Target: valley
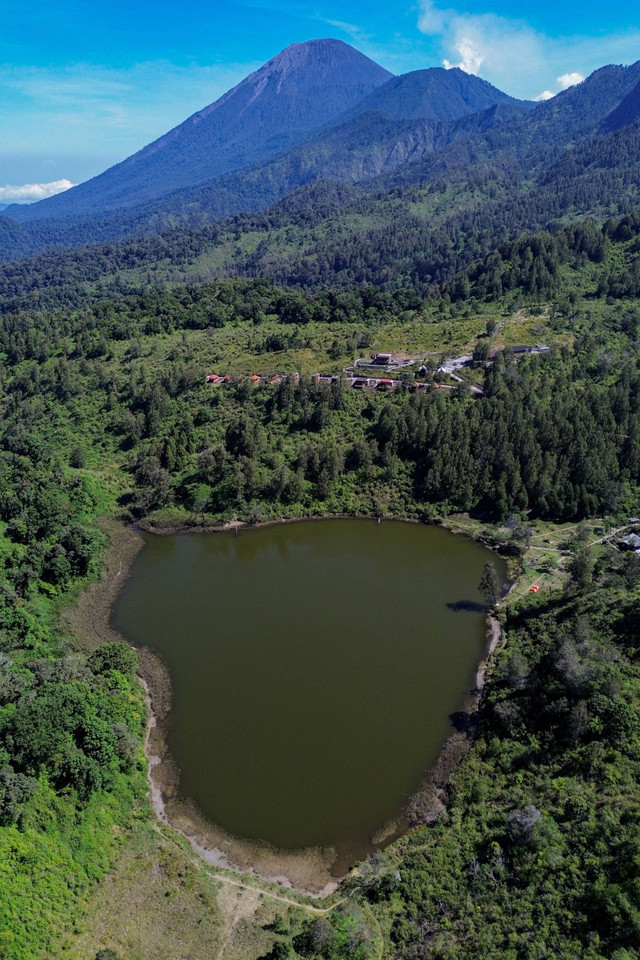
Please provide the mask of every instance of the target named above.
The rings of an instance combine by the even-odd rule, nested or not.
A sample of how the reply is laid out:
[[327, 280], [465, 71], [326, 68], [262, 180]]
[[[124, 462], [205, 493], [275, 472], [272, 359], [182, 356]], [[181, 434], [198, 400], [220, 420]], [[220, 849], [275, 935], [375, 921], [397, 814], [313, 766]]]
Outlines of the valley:
[[101, 176], [43, 201], [0, 211], [0, 888], [0, 957], [9, 960], [284, 960], [388, 960], [436, 958], [634, 960], [640, 940], [640, 661], [637, 648], [640, 559], [632, 540], [640, 510], [640, 65], [606, 66], [544, 103], [519, 101], [460, 69], [431, 68], [396, 77], [340, 40], [290, 46], [209, 106]]

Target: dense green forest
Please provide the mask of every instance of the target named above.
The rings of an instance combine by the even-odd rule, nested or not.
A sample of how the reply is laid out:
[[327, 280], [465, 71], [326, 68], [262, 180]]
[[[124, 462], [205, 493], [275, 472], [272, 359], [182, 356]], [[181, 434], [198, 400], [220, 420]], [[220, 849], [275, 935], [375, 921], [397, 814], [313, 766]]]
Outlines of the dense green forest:
[[[67, 303], [45, 293], [54, 286], [32, 262], [24, 275], [5, 273], [0, 339], [0, 558], [2, 562], [0, 684], [0, 869], [0, 955], [23, 960], [50, 953], [92, 885], [110, 869], [135, 815], [146, 815], [143, 750], [145, 707], [133, 651], [115, 643], [81, 654], [58, 617], [63, 606], [97, 575], [106, 544], [99, 518], [183, 525], [340, 513], [433, 521], [458, 511], [521, 530], [535, 520], [562, 522], [601, 517], [624, 520], [637, 511], [640, 479], [639, 223], [636, 213], [598, 226], [591, 222], [508, 242], [452, 280], [442, 291], [384, 290], [371, 286], [306, 291], [275, 286], [267, 279], [227, 279], [111, 298], [71, 294]], [[389, 957], [633, 957], [640, 935], [638, 879], [637, 603], [640, 578], [636, 556], [611, 549], [592, 556], [577, 538], [564, 590], [507, 607], [506, 644], [489, 685], [476, 744], [449, 786], [450, 807], [443, 817], [367, 863], [348, 888], [350, 907], [315, 922], [285, 919], [273, 931], [272, 957], [365, 957], [374, 950], [367, 931], [375, 916]], [[426, 390], [414, 389], [420, 359], [393, 393], [351, 390], [340, 376], [332, 385], [293, 375], [292, 355], [340, 369], [344, 358], [409, 325], [417, 342], [446, 342], [475, 351], [475, 395], [464, 382], [451, 390], [435, 389], [437, 350], [424, 350]], [[525, 358], [500, 347], [500, 323], [527, 309], [546, 324], [551, 350]], [[245, 364], [244, 375], [220, 387], [205, 383], [206, 374]], [[254, 387], [248, 379], [256, 365], [292, 375]], [[525, 535], [506, 545], [517, 558], [527, 551]], [[40, 292], [30, 308], [26, 284]]]
[[[496, 230], [485, 192], [502, 192], [489, 174], [478, 174], [475, 180], [427, 191], [406, 190], [391, 198], [367, 198], [354, 189], [324, 183], [304, 192], [312, 197], [311, 207], [294, 195], [260, 218], [236, 217], [233, 221], [192, 231], [179, 228], [157, 237], [44, 254], [0, 266], [0, 312], [65, 309], [135, 294], [161, 293], [174, 286], [199, 285], [216, 276], [253, 276], [313, 293], [322, 288], [352, 290], [370, 286], [410, 298], [410, 289], [423, 299], [486, 297], [487, 290], [467, 291], [466, 280], [473, 281], [480, 271], [494, 270], [496, 259], [511, 264], [533, 241], [519, 230], [521, 211], [516, 205], [507, 222]], [[627, 198], [628, 215], [587, 221], [543, 231], [543, 250], [533, 253], [537, 276], [521, 283], [517, 276], [489, 290], [496, 297], [512, 288], [547, 297], [558, 292], [555, 285], [559, 264], [586, 258], [598, 263], [606, 254], [608, 240], [629, 241], [638, 236], [638, 225], [631, 198]], [[619, 296], [634, 296], [633, 288], [621, 287]], [[630, 244], [626, 255], [632, 264], [635, 250]], [[545, 214], [535, 220], [544, 224], [553, 216]], [[507, 236], [517, 234], [517, 240], [501, 243]], [[459, 208], [462, 212], [450, 219], [449, 214]]]

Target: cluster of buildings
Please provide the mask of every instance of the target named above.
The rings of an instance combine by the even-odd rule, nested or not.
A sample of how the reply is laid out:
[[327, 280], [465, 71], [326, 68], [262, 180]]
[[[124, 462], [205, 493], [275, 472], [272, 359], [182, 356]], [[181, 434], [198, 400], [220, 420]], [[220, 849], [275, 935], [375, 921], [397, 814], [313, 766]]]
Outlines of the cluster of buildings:
[[209, 384], [218, 385], [241, 381], [245, 379], [254, 384], [266, 383], [273, 384], [279, 383], [285, 380], [290, 376], [293, 376], [295, 382], [299, 382], [300, 374], [296, 372], [292, 374], [271, 374], [264, 376], [254, 374], [245, 378], [241, 375], [233, 376], [229, 374], [221, 375], [213, 373], [206, 376], [205, 382]]
[[[353, 389], [387, 391], [407, 386], [411, 389], [418, 390], [437, 389], [441, 386], [438, 382], [428, 383], [416, 380], [411, 382], [378, 375], [382, 372], [387, 373], [402, 371], [415, 365], [415, 359], [399, 359], [388, 353], [374, 353], [367, 359], [361, 358], [355, 361], [354, 367], [344, 370], [344, 383]], [[296, 372], [292, 374], [274, 373], [263, 376], [254, 374], [247, 377], [226, 375], [211, 373], [205, 378], [208, 384], [220, 385], [245, 379], [254, 384], [277, 384], [292, 376], [295, 382], [299, 382], [300, 374]], [[459, 383], [464, 382], [456, 373], [473, 362], [472, 355], [464, 355], [446, 361], [437, 368], [437, 372], [446, 374]], [[547, 345], [541, 344], [534, 346], [517, 346], [510, 348], [515, 355], [544, 353], [550, 349]], [[317, 382], [331, 384], [341, 380], [339, 375], [323, 375], [316, 373], [309, 378]], [[430, 373], [424, 363], [418, 370], [420, 377]], [[478, 387], [472, 387], [472, 393], [481, 394], [482, 390]], [[493, 351], [489, 356], [489, 363], [495, 356], [497, 351]]]
[[[406, 381], [378, 375], [382, 372], [400, 371], [414, 365], [415, 361], [410, 359], [394, 359], [392, 354], [377, 353], [371, 355], [369, 359], [357, 359], [353, 367], [344, 371], [343, 382], [351, 388], [384, 391], [392, 390], [406, 385]], [[292, 374], [274, 373], [263, 376], [254, 374], [247, 377], [213, 373], [206, 375], [206, 384], [221, 385], [246, 379], [253, 384], [277, 384], [292, 376], [295, 382], [299, 382], [300, 374], [296, 372]], [[309, 376], [312, 381], [329, 384], [336, 383], [342, 378], [338, 375], [324, 375], [316, 373]], [[428, 384], [414, 380], [409, 386], [418, 389], [428, 389]], [[364, 374], [365, 369], [370, 373], [379, 374], [372, 376], [359, 375], [357, 371], [361, 369]], [[426, 366], [420, 369], [420, 374], [426, 373]], [[440, 384], [434, 383], [434, 387], [438, 388]]]
[[[252, 375], [245, 378], [241, 376], [221, 375], [213, 373], [206, 376], [206, 384], [222, 385], [247, 379], [251, 384], [277, 384], [292, 376], [295, 382], [299, 381], [300, 377], [299, 373], [287, 374], [271, 374], [266, 376]], [[403, 387], [406, 383], [402, 380], [380, 377], [365, 377], [349, 375], [344, 378], [345, 385], [355, 389], [362, 389], [377, 390], [383, 392]], [[330, 384], [338, 382], [341, 378], [337, 375], [331, 375], [311, 374], [310, 379], [316, 382]], [[414, 380], [409, 386], [421, 390], [427, 389], [432, 385]], [[441, 384], [433, 383], [433, 388], [439, 388]]]
[[360, 358], [355, 361], [354, 368], [382, 369], [386, 372], [391, 372], [400, 370], [414, 365], [415, 360], [410, 358], [400, 359], [394, 358], [392, 354], [386, 353], [376, 353], [370, 355], [369, 359]]

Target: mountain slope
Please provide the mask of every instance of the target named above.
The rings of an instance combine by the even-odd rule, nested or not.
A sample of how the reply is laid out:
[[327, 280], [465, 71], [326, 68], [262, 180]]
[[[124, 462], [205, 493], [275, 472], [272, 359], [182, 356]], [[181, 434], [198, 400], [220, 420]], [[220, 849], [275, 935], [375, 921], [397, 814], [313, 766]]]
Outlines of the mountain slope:
[[434, 156], [401, 168], [385, 182], [390, 186], [403, 186], [432, 181], [455, 171], [458, 177], [482, 164], [496, 164], [517, 170], [523, 178], [534, 176], [563, 155], [564, 151], [601, 134], [605, 120], [624, 100], [640, 81], [640, 61], [628, 67], [608, 66], [597, 70], [583, 82], [540, 104], [533, 110], [487, 132], [483, 135], [457, 139], [454, 143]]
[[[264, 209], [297, 187], [329, 178], [353, 184], [429, 155], [460, 137], [483, 132], [531, 107], [513, 99], [484, 81], [457, 70], [446, 71], [438, 68], [408, 74], [383, 84], [379, 98], [375, 92], [300, 145], [262, 163], [172, 190], [168, 179], [164, 196], [145, 200], [145, 188], [137, 190], [135, 207], [129, 192], [132, 181], [124, 167], [136, 161], [156, 144], [92, 181], [28, 208], [11, 207], [5, 215], [21, 222], [35, 222], [32, 251], [53, 243], [64, 246], [89, 242], [109, 241], [139, 231], [162, 230], [179, 222], [188, 225], [236, 214]], [[110, 193], [100, 214], [85, 205], [105, 197], [105, 190]], [[176, 150], [184, 141], [176, 137], [172, 149]], [[0, 256], [13, 255], [5, 248], [0, 248]], [[116, 205], [117, 196], [123, 197], [121, 206]]]
[[139, 208], [135, 214], [142, 219], [146, 216], [170, 222], [173, 217], [183, 218], [197, 211], [216, 219], [242, 212], [256, 212], [269, 206], [299, 187], [327, 179], [349, 184], [357, 184], [388, 173], [436, 153], [455, 141], [493, 128], [527, 109], [517, 104], [499, 103], [486, 110], [451, 122], [416, 119], [396, 119], [374, 111], [364, 113], [322, 132], [300, 147], [248, 170], [239, 171], [216, 180], [179, 191], [148, 206], [146, 213]]
[[355, 115], [375, 111], [398, 120], [410, 120], [417, 119], [437, 121], [455, 121], [466, 115], [478, 113], [497, 103], [523, 104], [482, 79], [458, 69], [430, 68], [412, 72], [390, 79], [361, 102], [350, 114]]
[[[428, 182], [443, 178], [473, 176], [479, 167], [488, 166], [511, 171], [523, 180], [534, 176], [562, 157], [566, 149], [601, 133], [603, 120], [626, 98], [640, 80], [640, 61], [630, 67], [610, 66], [599, 69], [581, 84], [536, 107], [513, 100], [481, 80], [458, 71], [427, 70], [392, 79], [342, 119], [291, 151], [257, 165], [174, 193], [134, 213], [136, 227], [123, 225], [123, 234], [143, 227], [145, 222], [160, 230], [177, 223], [198, 225], [205, 219], [217, 219], [243, 212], [254, 212], [268, 207], [293, 190], [325, 178], [366, 185], [375, 190]], [[458, 112], [490, 95], [495, 98], [492, 107], [450, 121], [416, 118], [416, 114]]]
[[[133, 208], [74, 218], [41, 220], [24, 226], [18, 236], [1, 215], [0, 256], [9, 259], [37, 251], [48, 245], [67, 246], [161, 233], [175, 227], [198, 228], [225, 217], [265, 210], [291, 192], [303, 188], [296, 201], [299, 206], [305, 199], [304, 189], [325, 179], [359, 186], [372, 196], [433, 185], [442, 193], [451, 185], [471, 184], [475, 224], [482, 223], [477, 245], [458, 223], [465, 237], [465, 258], [484, 254], [485, 242], [501, 243], [524, 228], [537, 229], [568, 215], [605, 215], [607, 208], [624, 214], [635, 201], [638, 190], [634, 124], [622, 126], [618, 140], [606, 131], [607, 119], [631, 102], [640, 81], [640, 62], [628, 67], [611, 66], [600, 69], [581, 84], [536, 107], [512, 101], [477, 78], [460, 75], [460, 71], [421, 71], [388, 81], [347, 115], [290, 151], [255, 166], [183, 189]], [[440, 246], [425, 239], [429, 224], [411, 224], [409, 233], [415, 240], [400, 243], [412, 257], [419, 247], [432, 250], [418, 275], [442, 278]], [[416, 113], [462, 111], [488, 93], [498, 99], [489, 108], [453, 121], [416, 119]], [[368, 216], [367, 235], [354, 237], [355, 248], [366, 247], [368, 259], [379, 225], [374, 203]], [[388, 274], [377, 267], [344, 275], [384, 283]], [[300, 277], [290, 262], [281, 264], [277, 279]], [[383, 245], [393, 259], [399, 247], [388, 234]], [[251, 262], [250, 273], [270, 265], [270, 257]], [[452, 106], [441, 101], [447, 83], [452, 94]], [[446, 256], [445, 277], [457, 263]], [[45, 212], [47, 200], [30, 209]], [[306, 197], [311, 208], [316, 202], [312, 191]], [[314, 246], [303, 255], [318, 258]], [[448, 213], [455, 218], [461, 211], [452, 208]]]
[[418, 186], [383, 190], [383, 178], [356, 186], [321, 181], [296, 189], [267, 211], [210, 224], [198, 230], [181, 228], [143, 239], [129, 239], [118, 244], [60, 251], [0, 265], [0, 312], [83, 304], [93, 297], [117, 298], [126, 292], [139, 293], [166, 283], [196, 283], [223, 276], [265, 277], [279, 283], [310, 288], [372, 284], [392, 290], [404, 285], [425, 293], [435, 283], [446, 282], [493, 247], [520, 235], [523, 229], [552, 229], [588, 215], [604, 221], [613, 213], [623, 214], [640, 206], [640, 120], [608, 135], [598, 137], [568, 151], [533, 181], [522, 182], [511, 170], [479, 165], [473, 178], [468, 174]]
[[11, 208], [10, 215], [20, 221], [74, 215], [136, 205], [179, 188], [205, 181], [287, 150], [348, 110], [391, 77], [390, 73], [348, 45], [338, 40], [324, 39], [290, 46], [219, 99], [131, 157], [95, 178], [64, 193], [26, 208]]
[[621, 127], [629, 124], [640, 118], [640, 81], [637, 85], [611, 114], [606, 118], [605, 125], [605, 129], [610, 130], [615, 130]]

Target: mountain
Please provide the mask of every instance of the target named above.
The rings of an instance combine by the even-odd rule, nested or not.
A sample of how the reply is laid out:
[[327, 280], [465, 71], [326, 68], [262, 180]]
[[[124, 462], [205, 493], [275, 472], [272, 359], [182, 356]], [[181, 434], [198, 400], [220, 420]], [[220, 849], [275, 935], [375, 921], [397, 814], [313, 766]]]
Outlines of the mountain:
[[596, 137], [564, 152], [558, 161], [545, 167], [536, 179], [522, 181], [510, 168], [480, 164], [475, 171], [455, 171], [435, 182], [389, 189], [383, 176], [355, 186], [321, 180], [295, 189], [269, 210], [208, 224], [199, 229], [178, 228], [144, 238], [132, 237], [117, 244], [62, 250], [0, 265], [0, 312], [78, 306], [94, 298], [119, 299], [124, 293], [144, 293], [168, 283], [198, 283], [224, 276], [264, 277], [281, 284], [312, 288], [370, 284], [387, 289], [412, 287], [424, 295], [434, 283], [446, 282], [489, 250], [519, 236], [523, 228], [556, 230], [564, 224], [589, 216], [605, 222], [613, 213], [626, 214], [640, 206], [640, 120], [607, 135]]
[[640, 61], [630, 66], [606, 66], [596, 71], [581, 83], [538, 105], [525, 115], [516, 116], [480, 135], [473, 133], [467, 137], [460, 137], [437, 154], [398, 169], [392, 178], [387, 178], [387, 186], [402, 186], [433, 181], [444, 175], [462, 177], [482, 164], [496, 165], [503, 169], [507, 166], [518, 176], [525, 178], [537, 175], [548, 165], [557, 161], [565, 151], [602, 134], [605, 120], [634, 89], [640, 80]]
[[[259, 162], [265, 143], [253, 152], [253, 163], [202, 182], [189, 166], [191, 181], [174, 190], [171, 172], [153, 188], [158, 195], [148, 198], [149, 184], [143, 181], [132, 194], [135, 178], [147, 171], [148, 161], [156, 164], [156, 172], [170, 160], [176, 173], [180, 150], [188, 148], [190, 132], [180, 134], [185, 124], [123, 163], [88, 182], [59, 195], [26, 208], [12, 207], [5, 214], [21, 223], [37, 221], [34, 249], [53, 243], [64, 245], [116, 239], [129, 233], [160, 229], [186, 216], [188, 223], [198, 222], [198, 215], [214, 218], [263, 209], [299, 186], [329, 178], [352, 184], [387, 171], [443, 148], [454, 139], [485, 130], [531, 108], [482, 80], [457, 69], [432, 68], [391, 79], [332, 121], [291, 149]], [[319, 41], [290, 48], [265, 67], [261, 83], [292, 63], [287, 51], [296, 52], [295, 62], [326, 49], [332, 54], [348, 51], [356, 55], [355, 63], [361, 68], [360, 54], [338, 41]], [[232, 96], [239, 91], [245, 96], [244, 84], [260, 76], [260, 70], [220, 100], [228, 114], [232, 106], [242, 114], [229, 123], [224, 135], [235, 146], [234, 131], [243, 118], [244, 98], [236, 102]], [[295, 81], [290, 71], [285, 77], [290, 86], [288, 101], [272, 98], [280, 112], [292, 104], [295, 82], [302, 88], [297, 101], [307, 100], [308, 75], [303, 72]], [[344, 87], [334, 93], [333, 106], [345, 101]], [[171, 157], [163, 145], [170, 138]], [[241, 163], [242, 154], [235, 154], [235, 163]], [[335, 58], [321, 62], [335, 65]]]
[[495, 104], [487, 110], [451, 122], [417, 119], [397, 119], [377, 111], [364, 112], [322, 131], [301, 146], [257, 166], [233, 173], [207, 183], [177, 191], [149, 205], [146, 210], [139, 208], [132, 212], [139, 222], [197, 222], [197, 215], [218, 219], [243, 212], [256, 212], [269, 206], [299, 187], [328, 179], [348, 184], [363, 183], [435, 154], [460, 138], [464, 139], [502, 123], [528, 108], [507, 101]]
[[66, 192], [27, 208], [11, 208], [11, 216], [21, 221], [52, 217], [63, 217], [134, 206], [177, 189], [209, 180], [233, 170], [251, 165], [291, 148], [351, 108], [393, 75], [341, 40], [321, 39], [291, 45], [219, 99], [131, 157], [94, 178]]
[[[74, 190], [28, 207], [28, 215], [15, 206], [0, 216], [0, 258], [11, 259], [51, 246], [64, 247], [160, 234], [172, 228], [199, 229], [225, 217], [263, 212], [295, 190], [298, 209], [306, 201], [311, 211], [317, 202], [312, 186], [322, 181], [356, 185], [372, 197], [367, 216], [373, 232], [350, 240], [349, 261], [356, 265], [344, 274], [345, 283], [361, 276], [371, 282], [386, 282], [387, 265], [376, 260], [362, 272], [360, 248], [365, 247], [367, 260], [377, 244], [394, 258], [398, 249], [397, 224], [389, 226], [383, 215], [385, 236], [376, 236], [379, 223], [375, 198], [418, 189], [430, 191], [429, 208], [453, 187], [459, 198], [460, 210], [447, 204], [440, 212], [440, 223], [458, 217], [455, 229], [464, 260], [484, 254], [487, 243], [502, 243], [524, 228], [537, 230], [566, 216], [626, 213], [638, 194], [637, 134], [633, 123], [620, 127], [621, 138], [607, 128], [612, 118], [632, 116], [640, 75], [640, 64], [602, 67], [582, 83], [537, 106], [513, 100], [480, 79], [456, 70], [426, 70], [387, 80], [343, 114], [289, 150], [260, 162], [137, 204], [78, 215], [53, 216], [52, 203], [65, 204]], [[443, 279], [465, 263], [447, 253], [447, 243], [431, 243], [429, 216], [422, 222], [419, 215], [402, 234], [408, 275]], [[277, 279], [304, 282], [309, 261], [343, 262], [342, 240], [333, 255], [321, 237], [298, 271], [277, 252], [244, 265], [252, 274], [272, 271], [271, 263], [281, 263]], [[18, 225], [13, 220], [38, 214], [39, 220]], [[411, 265], [422, 248], [426, 253], [419, 268]], [[242, 259], [234, 256], [235, 270], [243, 272]]]
[[640, 118], [640, 81], [623, 101], [619, 105], [606, 119], [604, 126], [606, 130], [615, 130], [634, 122]]
[[485, 81], [460, 69], [428, 68], [392, 78], [362, 101], [350, 114], [354, 116], [373, 111], [398, 120], [455, 121], [464, 116], [480, 112], [498, 103], [522, 104]]
[[[538, 175], [562, 157], [565, 151], [601, 133], [602, 122], [640, 81], [640, 62], [630, 67], [611, 66], [600, 69], [581, 84], [532, 109], [531, 104], [513, 100], [480, 79], [456, 70], [424, 70], [391, 79], [342, 118], [292, 150], [259, 164], [192, 187], [185, 188], [129, 213], [126, 226], [120, 221], [124, 233], [144, 229], [145, 223], [160, 231], [168, 224], [199, 225], [208, 220], [265, 209], [296, 189], [326, 179], [361, 185], [373, 192], [442, 179], [473, 177], [482, 166], [508, 170], [519, 182]], [[493, 105], [474, 113], [469, 111], [493, 98]], [[449, 114], [457, 119], [432, 119]]]

